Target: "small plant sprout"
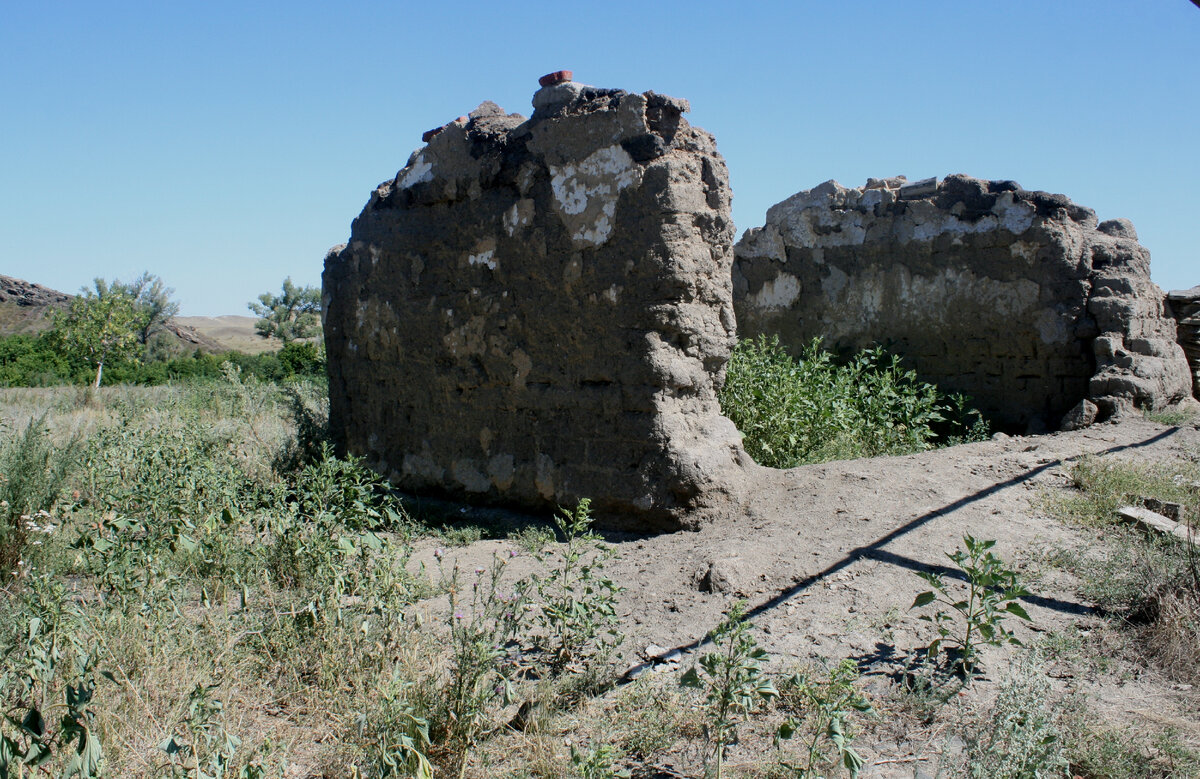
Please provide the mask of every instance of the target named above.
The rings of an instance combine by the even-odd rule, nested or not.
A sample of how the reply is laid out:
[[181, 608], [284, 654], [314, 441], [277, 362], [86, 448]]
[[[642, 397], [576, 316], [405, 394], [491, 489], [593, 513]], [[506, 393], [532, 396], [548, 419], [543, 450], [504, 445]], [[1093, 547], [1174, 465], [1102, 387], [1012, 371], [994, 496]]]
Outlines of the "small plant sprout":
[[978, 540], [969, 535], [963, 538], [967, 550], [958, 549], [947, 555], [966, 575], [967, 591], [965, 599], [955, 600], [942, 576], [927, 572], [917, 573], [935, 589], [919, 593], [910, 608], [921, 608], [935, 603], [947, 607], [932, 614], [923, 614], [919, 618], [935, 625], [939, 635], [924, 650], [930, 660], [936, 659], [944, 644], [952, 650], [954, 668], [967, 677], [978, 669], [978, 652], [981, 645], [1021, 644], [1019, 640], [1002, 625], [1008, 614], [1027, 621], [1031, 619], [1017, 599], [1031, 594], [1018, 579], [1018, 575], [989, 550], [996, 544], [995, 540]]
[[745, 620], [746, 602], [738, 601], [729, 611], [726, 618], [708, 636], [717, 651], [701, 656], [698, 667], [694, 666], [681, 677], [680, 683], [684, 686], [703, 690], [706, 704], [705, 732], [711, 749], [706, 756], [707, 775], [722, 779], [726, 746], [736, 741], [738, 721], [753, 711], [760, 702], [778, 697], [779, 693], [760, 667], [767, 655], [749, 632], [750, 626]]

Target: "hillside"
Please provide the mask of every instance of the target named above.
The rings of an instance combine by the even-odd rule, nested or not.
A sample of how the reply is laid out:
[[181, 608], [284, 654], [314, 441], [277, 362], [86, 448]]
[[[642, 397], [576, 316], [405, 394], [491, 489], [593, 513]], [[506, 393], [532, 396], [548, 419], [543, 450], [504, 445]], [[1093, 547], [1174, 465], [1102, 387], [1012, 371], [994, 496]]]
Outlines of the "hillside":
[[65, 308], [71, 296], [38, 284], [34, 284], [8, 276], [0, 275], [0, 334], [9, 335], [20, 333], [39, 332], [50, 327], [49, 314], [52, 310]]
[[250, 316], [224, 315], [215, 317], [194, 316], [174, 318], [176, 324], [221, 345], [225, 349], [250, 354], [255, 354], [277, 350], [281, 346], [277, 340], [261, 338], [255, 330], [256, 318]]
[[[25, 333], [34, 334], [51, 328], [51, 311], [65, 309], [73, 296], [35, 283], [0, 274], [0, 337]], [[213, 353], [235, 350], [253, 353], [269, 350], [272, 346], [269, 342], [266, 348], [247, 348], [255, 345], [245, 343], [248, 339], [226, 335], [224, 329], [199, 327], [195, 323], [214, 320], [206, 317], [176, 318], [164, 327], [186, 349], [200, 349]], [[244, 327], [239, 326], [236, 331], [246, 330], [253, 336], [253, 319], [249, 317], [220, 317], [215, 320], [235, 319], [249, 321]]]

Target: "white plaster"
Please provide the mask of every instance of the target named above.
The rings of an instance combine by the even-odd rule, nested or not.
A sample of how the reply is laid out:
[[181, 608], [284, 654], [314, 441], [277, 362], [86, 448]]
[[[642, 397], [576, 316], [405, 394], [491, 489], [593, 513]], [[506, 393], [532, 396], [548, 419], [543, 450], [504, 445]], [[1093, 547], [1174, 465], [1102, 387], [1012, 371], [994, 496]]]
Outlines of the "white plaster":
[[575, 240], [598, 246], [606, 242], [612, 234], [617, 198], [623, 189], [640, 182], [641, 170], [626, 151], [617, 144], [597, 150], [577, 164], [550, 167], [552, 189], [559, 212]]
[[999, 216], [1000, 226], [1014, 234], [1022, 234], [1031, 227], [1036, 213], [1035, 207], [1027, 202], [1015, 200], [1011, 192], [1005, 192], [1000, 194], [993, 209]]
[[468, 264], [473, 265], [483, 265], [492, 270], [497, 269], [497, 262], [494, 258], [495, 250], [487, 250], [476, 254], [468, 256]]
[[526, 227], [531, 223], [534, 212], [534, 200], [524, 198], [514, 203], [512, 207], [506, 211], [502, 219], [505, 230], [510, 237], [514, 235], [517, 229]]
[[407, 172], [400, 178], [399, 185], [399, 189], [407, 189], [417, 184], [427, 182], [433, 180], [433, 164], [424, 160], [423, 153], [418, 155], [414, 161], [408, 167]]
[[787, 308], [797, 300], [802, 290], [802, 285], [798, 278], [789, 274], [779, 273], [774, 279], [764, 283], [762, 287], [752, 298], [756, 307], [766, 310], [775, 310]]

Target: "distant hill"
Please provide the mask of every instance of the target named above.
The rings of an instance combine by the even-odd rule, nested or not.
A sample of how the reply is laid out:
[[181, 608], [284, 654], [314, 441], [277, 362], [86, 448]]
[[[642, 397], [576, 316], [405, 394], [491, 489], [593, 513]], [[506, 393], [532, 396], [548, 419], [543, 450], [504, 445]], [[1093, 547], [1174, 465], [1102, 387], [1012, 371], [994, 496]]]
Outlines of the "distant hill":
[[[24, 333], [34, 334], [47, 330], [52, 326], [50, 315], [52, 311], [65, 309], [73, 296], [44, 286], [0, 274], [0, 337]], [[227, 343], [219, 337], [214, 337], [182, 320], [186, 319], [209, 320], [215, 318], [177, 318], [166, 324], [165, 329], [180, 342], [183, 347], [190, 350], [198, 348], [211, 353], [218, 353], [232, 350], [261, 352], [277, 348], [278, 344], [268, 343], [265, 348], [251, 349], [242, 347], [239, 339], [232, 339]], [[248, 329], [252, 336], [254, 319], [250, 317], [219, 317], [214, 320], [232, 319], [249, 321]]]
[[224, 315], [215, 317], [176, 317], [174, 321], [179, 325], [194, 331], [211, 340], [220, 344], [226, 349], [249, 354], [255, 354], [278, 350], [282, 344], [274, 339], [265, 339], [258, 335], [255, 326], [257, 318], [249, 316]]

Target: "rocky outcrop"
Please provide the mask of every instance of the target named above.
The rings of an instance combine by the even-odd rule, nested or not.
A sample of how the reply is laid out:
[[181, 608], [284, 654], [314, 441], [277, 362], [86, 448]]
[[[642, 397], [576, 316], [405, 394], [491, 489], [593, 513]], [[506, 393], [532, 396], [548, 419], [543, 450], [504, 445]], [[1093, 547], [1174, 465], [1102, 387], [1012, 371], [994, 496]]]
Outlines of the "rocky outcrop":
[[1096, 404], [1102, 419], [1132, 406], [1157, 409], [1189, 396], [1191, 381], [1169, 317], [1165, 316], [1161, 291], [1149, 280], [1149, 256], [1127, 219], [1097, 223], [1094, 212], [1060, 195], [1029, 191], [1010, 181], [983, 181], [956, 174], [943, 180], [872, 179], [864, 187], [847, 189], [832, 180], [771, 207], [764, 227], [749, 230], [736, 247], [735, 295], [740, 335], [775, 334], [795, 348], [820, 336], [831, 349], [857, 349], [879, 342], [892, 347], [927, 381], [973, 396], [979, 407], [1003, 426], [1036, 430], [1057, 426], [1064, 415], [1086, 398]]
[[1196, 398], [1200, 398], [1200, 285], [1186, 290], [1171, 291], [1167, 296], [1168, 310], [1177, 322], [1177, 340], [1188, 360], [1193, 378], [1193, 393]]
[[330, 250], [323, 278], [331, 429], [340, 448], [365, 457], [404, 490], [542, 510], [588, 498], [606, 524], [641, 530], [675, 529], [737, 503], [744, 456], [737, 431], [720, 413], [716, 395], [734, 339], [731, 279], [733, 229], [726, 167], [710, 135], [686, 122], [687, 102], [653, 93], [633, 94], [563, 81], [536, 92], [532, 119], [505, 113], [491, 102], [435, 131], [395, 177], [379, 186], [353, 224], [349, 244]]
[[24, 307], [65, 307], [70, 300], [71, 296], [41, 285], [32, 283], [12, 277], [0, 275], [0, 303], [7, 303]]

